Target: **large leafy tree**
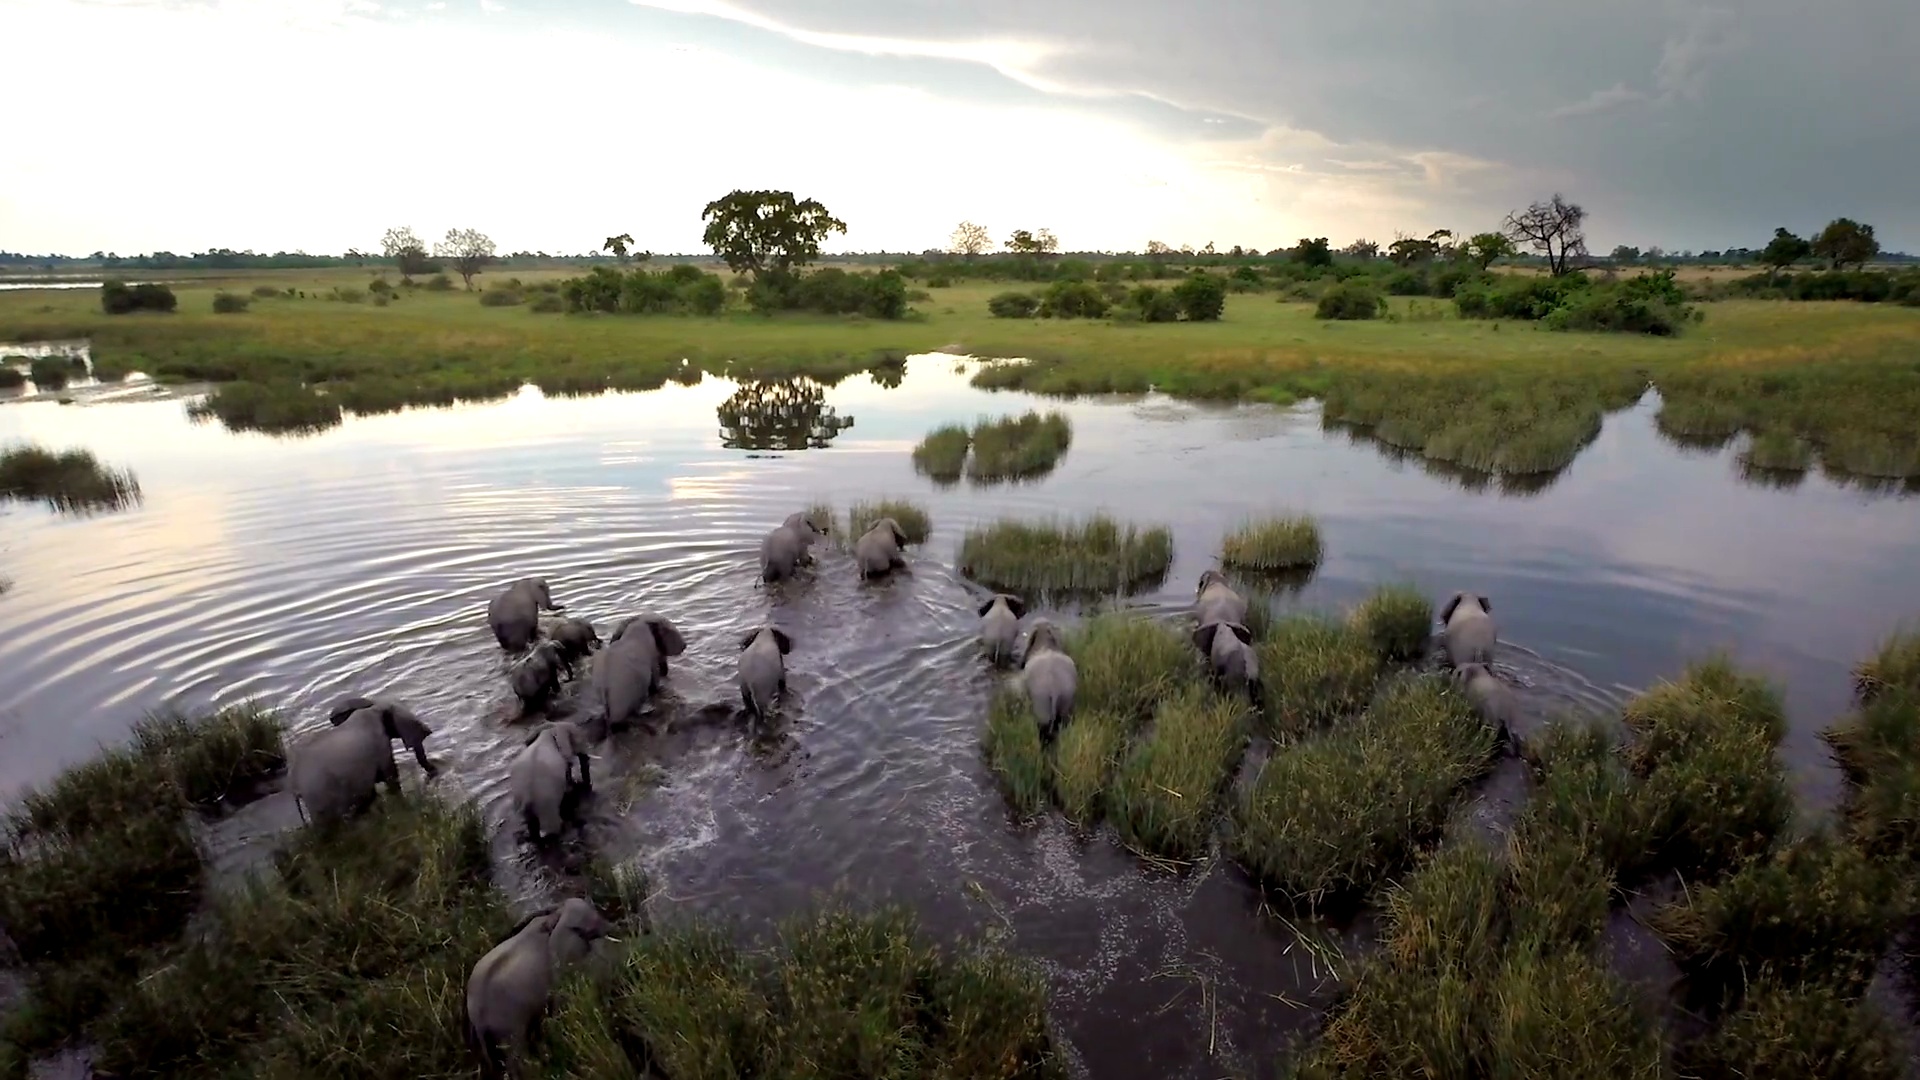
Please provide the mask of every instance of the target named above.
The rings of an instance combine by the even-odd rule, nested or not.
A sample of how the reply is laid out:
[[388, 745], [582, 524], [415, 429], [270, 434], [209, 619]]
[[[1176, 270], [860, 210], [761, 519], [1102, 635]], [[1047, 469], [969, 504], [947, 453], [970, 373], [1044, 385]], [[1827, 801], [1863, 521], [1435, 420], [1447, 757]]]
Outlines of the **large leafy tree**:
[[1880, 247], [1872, 226], [1859, 223], [1847, 218], [1838, 218], [1828, 224], [1811, 243], [1811, 254], [1827, 261], [1831, 269], [1840, 269], [1848, 265], [1863, 266], [1880, 252]]
[[1572, 258], [1586, 252], [1583, 227], [1585, 212], [1579, 205], [1569, 202], [1557, 192], [1548, 200], [1531, 204], [1527, 209], [1509, 214], [1505, 222], [1504, 233], [1516, 244], [1525, 244], [1546, 257], [1553, 277], [1569, 273]]
[[601, 249], [614, 255], [619, 262], [623, 263], [627, 261], [630, 248], [634, 241], [631, 235], [627, 233], [623, 233], [606, 238]]
[[815, 199], [797, 200], [791, 192], [766, 190], [736, 190], [704, 207], [701, 218], [708, 223], [702, 238], [734, 273], [751, 273], [756, 279], [769, 272], [782, 274], [819, 258], [821, 243], [832, 233], [846, 233], [847, 226]]
[[1052, 254], [1058, 249], [1058, 241], [1049, 229], [1034, 230], [1016, 229], [1005, 243], [1005, 247], [1013, 254], [1028, 257], [1038, 257]]
[[1329, 240], [1325, 237], [1315, 238], [1303, 238], [1299, 239], [1291, 254], [1292, 260], [1308, 267], [1331, 266], [1334, 260]]
[[427, 262], [425, 246], [410, 227], [397, 227], [388, 229], [382, 239], [382, 250], [385, 257], [393, 261], [404, 280], [416, 273], [424, 272]]
[[1495, 260], [1514, 256], [1516, 250], [1511, 240], [1503, 234], [1495, 232], [1475, 234], [1464, 244], [1459, 249], [1484, 272]]
[[450, 228], [441, 242], [435, 245], [435, 256], [450, 260], [461, 277], [466, 288], [471, 290], [473, 277], [494, 259], [495, 244], [489, 237], [475, 229]]
[[1777, 227], [1773, 237], [1761, 252], [1760, 261], [1774, 273], [1812, 255], [1812, 245], [1805, 239], [1800, 237], [1783, 227]]

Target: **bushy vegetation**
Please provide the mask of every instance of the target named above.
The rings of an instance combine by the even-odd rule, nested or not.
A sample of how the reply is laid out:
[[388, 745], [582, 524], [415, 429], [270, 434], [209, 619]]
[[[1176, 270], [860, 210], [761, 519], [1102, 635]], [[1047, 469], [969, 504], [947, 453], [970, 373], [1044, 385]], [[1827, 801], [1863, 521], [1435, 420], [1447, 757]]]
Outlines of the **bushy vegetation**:
[[172, 312], [177, 308], [177, 297], [168, 286], [155, 283], [144, 283], [128, 286], [122, 282], [108, 281], [101, 286], [101, 306], [106, 315], [121, 315], [139, 311]]
[[1280, 740], [1295, 739], [1321, 727], [1360, 713], [1370, 700], [1382, 664], [1370, 638], [1351, 626], [1318, 613], [1304, 612], [1274, 620], [1256, 644], [1265, 694], [1261, 716], [1267, 735]]
[[1865, 303], [1885, 302], [1920, 307], [1920, 268], [1894, 271], [1874, 270], [1833, 270], [1772, 274], [1757, 274], [1730, 282], [1727, 289], [1731, 294], [1759, 299], [1802, 301], [1853, 301]]
[[1611, 282], [1596, 282], [1580, 271], [1557, 277], [1488, 279], [1459, 287], [1454, 294], [1455, 306], [1464, 318], [1537, 320], [1552, 330], [1610, 331], [1671, 337], [1699, 314], [1691, 305], [1669, 269]]
[[101, 464], [90, 452], [79, 449], [57, 452], [34, 445], [13, 445], [0, 450], [0, 499], [40, 501], [57, 511], [78, 511], [119, 508], [137, 503], [142, 495], [139, 484], [131, 471], [111, 469]]
[[1154, 713], [1150, 730], [1133, 744], [1113, 776], [1107, 808], [1122, 838], [1131, 846], [1154, 856], [1190, 861], [1203, 854], [1209, 844], [1220, 796], [1245, 744], [1245, 702], [1194, 684], [1161, 701]]
[[216, 416], [227, 428], [237, 431], [255, 431], [272, 434], [310, 434], [338, 425], [343, 417], [340, 401], [309, 386], [291, 382], [270, 383], [234, 382], [217, 385], [204, 399], [189, 406], [189, 415], [198, 421]]
[[220, 291], [215, 294], [212, 303], [212, 311], [217, 314], [234, 314], [246, 312], [250, 305], [250, 298], [245, 295]]
[[[65, 356], [50, 355], [35, 357], [30, 361], [29, 372], [37, 390], [41, 392], [56, 391], [64, 389], [76, 370]], [[79, 370], [84, 371], [84, 365]]]
[[496, 286], [480, 292], [479, 301], [482, 307], [508, 307], [517, 306], [525, 302], [525, 295], [520, 291], [510, 287]]
[[1002, 687], [990, 700], [982, 744], [987, 764], [995, 772], [1012, 810], [1021, 817], [1031, 817], [1046, 809], [1049, 790], [1048, 755], [1040, 737], [1038, 725], [1026, 696], [1013, 687]]
[[1128, 593], [1163, 580], [1172, 559], [1171, 531], [1163, 527], [1142, 528], [1122, 524], [1105, 515], [1095, 515], [1080, 521], [1028, 522], [1006, 519], [967, 531], [959, 551], [959, 565], [964, 574], [996, 590], [1045, 595]]
[[28, 373], [11, 365], [12, 357], [0, 358], [0, 389], [17, 389], [23, 387], [28, 380]]
[[985, 482], [1034, 478], [1050, 472], [1071, 445], [1071, 425], [1065, 415], [1055, 410], [1043, 414], [1031, 410], [1019, 416], [977, 422], [970, 435], [971, 456], [966, 473], [971, 480]]
[[659, 271], [638, 268], [623, 272], [605, 267], [596, 267], [585, 276], [564, 280], [559, 287], [565, 311], [634, 314], [716, 315], [726, 306], [726, 287], [717, 275], [683, 264]]
[[1351, 622], [1372, 644], [1377, 655], [1386, 661], [1401, 662], [1416, 660], [1424, 654], [1434, 620], [1432, 604], [1418, 588], [1408, 584], [1388, 584], [1375, 589], [1352, 613]]
[[1257, 571], [1279, 571], [1306, 569], [1318, 566], [1323, 553], [1318, 525], [1309, 515], [1290, 515], [1249, 520], [1224, 536], [1220, 558], [1223, 565], [1234, 568]]
[[922, 439], [912, 452], [912, 461], [916, 471], [942, 484], [956, 483], [963, 474], [972, 436], [966, 427], [954, 423], [937, 428]]
[[1385, 300], [1371, 285], [1355, 281], [1349, 281], [1334, 286], [1321, 295], [1316, 306], [1315, 316], [1321, 319], [1351, 321], [1376, 319], [1386, 308]]
[[917, 503], [902, 499], [857, 500], [850, 506], [844, 529], [839, 536], [850, 545], [874, 522], [882, 518], [892, 518], [906, 535], [908, 544], [924, 544], [930, 534], [932, 526], [931, 519], [925, 508]]
[[907, 315], [909, 304], [905, 279], [893, 270], [864, 273], [829, 267], [806, 273], [766, 273], [759, 276], [747, 291], [748, 304], [757, 312], [798, 311], [829, 315], [858, 315], [874, 319], [897, 320]]
[[990, 315], [996, 318], [1019, 319], [1034, 318], [1040, 309], [1040, 298], [1030, 293], [1014, 291], [998, 293], [989, 299], [988, 308]]

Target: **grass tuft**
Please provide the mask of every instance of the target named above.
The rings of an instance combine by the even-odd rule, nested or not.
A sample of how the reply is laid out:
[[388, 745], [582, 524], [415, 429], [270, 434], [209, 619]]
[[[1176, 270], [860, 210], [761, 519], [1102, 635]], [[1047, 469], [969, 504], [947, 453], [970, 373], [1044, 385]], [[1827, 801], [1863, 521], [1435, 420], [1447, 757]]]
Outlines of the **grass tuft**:
[[[342, 419], [342, 407], [339, 400], [298, 382], [255, 383], [242, 381], [220, 384], [205, 399], [188, 406], [188, 415], [198, 422], [217, 417], [228, 429], [235, 431], [254, 431], [272, 434], [313, 434], [338, 425]], [[361, 411], [378, 411], [371, 403], [360, 402]]]
[[912, 452], [912, 460], [915, 470], [941, 484], [951, 484], [957, 482], [963, 474], [971, 439], [968, 429], [961, 425], [946, 425], [936, 429], [925, 436]]
[[984, 483], [1035, 478], [1051, 471], [1071, 444], [1071, 426], [1065, 415], [1055, 410], [1042, 415], [1031, 410], [1019, 416], [977, 422], [971, 433], [972, 457], [967, 467], [968, 479]]
[[1813, 464], [1813, 448], [1804, 440], [1786, 431], [1772, 430], [1756, 433], [1740, 456], [1740, 463], [1747, 468], [1777, 472], [1804, 472]]
[[1752, 988], [1743, 1007], [1727, 1015], [1713, 1033], [1681, 1050], [1680, 1065], [1684, 1075], [1702, 1080], [1746, 1080], [1763, 1077], [1802, 1077], [1814, 1080], [1898, 1080], [1905, 1075], [1903, 1042], [1876, 1005], [1823, 983], [1792, 986], [1764, 977]]
[[1920, 696], [1920, 630], [1906, 630], [1891, 635], [1881, 646], [1874, 656], [1856, 665], [1852, 672], [1856, 697], [1862, 703], [1869, 703], [1881, 693], [1898, 688]]
[[1369, 700], [1381, 665], [1371, 641], [1354, 627], [1319, 614], [1301, 613], [1276, 619], [1256, 648], [1264, 691], [1263, 719], [1269, 736], [1282, 740], [1298, 738], [1319, 727], [1361, 712]]
[[1239, 569], [1259, 571], [1283, 571], [1316, 567], [1322, 558], [1322, 542], [1317, 524], [1311, 516], [1299, 515], [1261, 519], [1247, 522], [1225, 536], [1220, 556], [1223, 565]]
[[1238, 761], [1245, 742], [1245, 704], [1195, 684], [1163, 702], [1155, 712], [1151, 733], [1136, 743], [1118, 769], [1108, 795], [1108, 808], [1121, 834], [1131, 846], [1150, 854], [1177, 860], [1193, 860], [1205, 852], [1217, 812], [1220, 794]]
[[1048, 760], [1030, 704], [1023, 693], [1010, 687], [1002, 687], [990, 702], [983, 744], [988, 764], [996, 774], [1011, 806], [1021, 817], [1032, 817], [1043, 811], [1048, 799]]
[[1192, 644], [1167, 623], [1142, 615], [1108, 611], [1089, 619], [1066, 637], [1065, 647], [1075, 662], [1078, 678], [1075, 709], [1112, 713], [1130, 734], [1150, 718], [1159, 702], [1173, 696], [1200, 678], [1199, 658]]
[[1424, 654], [1433, 624], [1432, 604], [1419, 589], [1409, 584], [1389, 584], [1376, 588], [1352, 613], [1351, 622], [1372, 644], [1377, 655], [1390, 662], [1407, 662], [1419, 659]]
[[932, 526], [931, 519], [924, 507], [911, 501], [895, 499], [880, 499], [871, 501], [856, 501], [850, 508], [842, 539], [849, 545], [866, 531], [867, 527], [880, 518], [891, 517], [898, 523], [907, 537], [907, 543], [913, 545], [923, 544], [930, 534]]
[[19, 445], [0, 450], [0, 500], [43, 501], [50, 509], [69, 512], [118, 509], [139, 503], [142, 489], [131, 471], [111, 469], [100, 464], [91, 453], [80, 449], [56, 452], [32, 445]]
[[1052, 754], [1052, 779], [1055, 798], [1067, 818], [1083, 827], [1091, 827], [1100, 819], [1108, 783], [1126, 745], [1130, 723], [1114, 713], [1077, 706], [1074, 716], [1057, 737]]
[[962, 573], [993, 589], [1024, 594], [1058, 595], [1126, 593], [1162, 582], [1172, 560], [1172, 536], [1166, 527], [1139, 528], [1122, 524], [1104, 514], [1073, 522], [1031, 523], [1005, 519], [967, 532], [958, 554]]

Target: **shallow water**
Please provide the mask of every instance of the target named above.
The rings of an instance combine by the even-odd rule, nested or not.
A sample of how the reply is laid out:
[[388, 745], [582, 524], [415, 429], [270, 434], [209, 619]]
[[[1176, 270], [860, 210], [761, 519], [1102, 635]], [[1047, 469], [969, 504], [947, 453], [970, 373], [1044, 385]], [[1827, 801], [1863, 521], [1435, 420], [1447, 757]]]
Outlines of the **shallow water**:
[[[485, 601], [516, 576], [546, 575], [558, 599], [602, 625], [649, 607], [671, 617], [691, 643], [657, 709], [673, 731], [617, 735], [596, 768], [590, 842], [647, 866], [668, 905], [770, 918], [831, 887], [913, 903], [936, 933], [998, 926], [1049, 968], [1061, 1030], [1092, 1075], [1218, 1075], [1223, 1063], [1269, 1067], [1274, 1049], [1311, 1022], [1323, 966], [1223, 863], [1178, 878], [1146, 869], [1105, 836], [1082, 841], [1058, 823], [1012, 826], [976, 745], [991, 677], [973, 650], [975, 591], [952, 570], [963, 529], [996, 516], [1104, 510], [1174, 528], [1177, 559], [1165, 587], [1135, 600], [1168, 613], [1183, 608], [1226, 527], [1266, 509], [1310, 510], [1322, 524], [1327, 562], [1292, 603], [1344, 607], [1381, 580], [1412, 580], [1437, 600], [1462, 587], [1490, 595], [1503, 635], [1499, 667], [1519, 682], [1531, 712], [1608, 708], [1716, 646], [1784, 681], [1794, 725], [1786, 749], [1803, 796], [1825, 806], [1837, 791], [1815, 733], [1846, 707], [1847, 669], [1902, 619], [1920, 615], [1920, 500], [1864, 494], [1813, 476], [1791, 492], [1741, 482], [1731, 452], [1681, 454], [1653, 433], [1654, 398], [1609, 419], [1599, 440], [1550, 486], [1525, 496], [1475, 490], [1320, 427], [1316, 411], [1139, 400], [1058, 402], [971, 390], [953, 357], [921, 356], [894, 389], [857, 375], [819, 395], [739, 389], [727, 380], [586, 399], [544, 399], [534, 390], [503, 402], [357, 419], [311, 439], [278, 439], [189, 423], [179, 400], [0, 407], [0, 439], [79, 447], [137, 473], [146, 498], [136, 509], [79, 520], [20, 505], [1, 508], [0, 594], [0, 800], [119, 737], [142, 711], [171, 701], [193, 707], [255, 695], [288, 708], [304, 729], [342, 692], [395, 692], [437, 726], [438, 785], [474, 792], [501, 823], [516, 709], [483, 616]], [[860, 584], [846, 555], [827, 551], [812, 578], [768, 592], [754, 575], [758, 537], [794, 509], [884, 495], [911, 496], [931, 509], [935, 533], [896, 581]], [[911, 471], [909, 449], [932, 426], [1032, 407], [1064, 409], [1073, 420], [1073, 445], [1056, 471], [1036, 484], [939, 489]], [[793, 634], [787, 719], [773, 737], [749, 738], [732, 682], [739, 633], [770, 618]], [[235, 827], [240, 835], [287, 820], [285, 800], [269, 800]]]

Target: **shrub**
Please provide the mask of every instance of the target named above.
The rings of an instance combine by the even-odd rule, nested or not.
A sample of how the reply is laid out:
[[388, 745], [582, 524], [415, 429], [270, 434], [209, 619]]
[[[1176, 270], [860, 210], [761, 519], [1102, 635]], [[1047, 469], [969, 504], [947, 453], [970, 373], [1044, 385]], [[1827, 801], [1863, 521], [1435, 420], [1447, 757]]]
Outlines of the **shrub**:
[[479, 303], [485, 307], [500, 307], [515, 306], [524, 302], [524, 296], [519, 292], [510, 288], [501, 287], [482, 290], [479, 296]]
[[1034, 317], [1040, 308], [1041, 300], [1031, 293], [1009, 291], [997, 294], [988, 300], [989, 313], [992, 317], [999, 318], [1021, 319]]
[[1245, 704], [1231, 697], [1215, 694], [1202, 685], [1193, 685], [1158, 705], [1150, 734], [1135, 745], [1118, 768], [1108, 795], [1108, 810], [1121, 834], [1129, 844], [1152, 855], [1189, 861], [1204, 853], [1212, 829], [1220, 792], [1239, 758], [1244, 742]]
[[89, 452], [76, 449], [56, 453], [34, 445], [16, 445], [0, 450], [0, 500], [42, 501], [52, 509], [62, 511], [120, 508], [138, 502], [141, 496], [140, 484], [130, 471], [106, 468]]
[[871, 273], [852, 273], [830, 266], [802, 275], [772, 272], [763, 273], [748, 290], [748, 301], [754, 310], [766, 313], [783, 310], [808, 311], [822, 314], [861, 315], [872, 318], [895, 319], [903, 317], [907, 310], [907, 291], [904, 277], [892, 269]]
[[1224, 537], [1220, 559], [1225, 566], [1260, 571], [1278, 571], [1317, 567], [1322, 555], [1322, 546], [1317, 523], [1308, 515], [1269, 518], [1246, 522]]
[[969, 479], [984, 482], [1031, 478], [1049, 473], [1071, 444], [1071, 426], [1065, 415], [1056, 410], [1043, 415], [1031, 410], [1018, 417], [1005, 417], [995, 421], [982, 420], [975, 425], [970, 438], [972, 457], [967, 469]]
[[1425, 274], [1416, 270], [1400, 269], [1389, 275], [1386, 282], [1386, 290], [1390, 295], [1401, 296], [1428, 296], [1430, 291]]
[[1384, 300], [1372, 286], [1358, 281], [1349, 281], [1333, 287], [1323, 294], [1318, 302], [1315, 313], [1317, 318], [1333, 320], [1368, 320], [1376, 318], [1386, 306]]
[[1162, 581], [1173, 557], [1171, 532], [1162, 526], [1143, 529], [1119, 523], [1103, 514], [1075, 522], [1029, 523], [1006, 519], [967, 531], [958, 556], [962, 573], [996, 590], [1046, 594], [1108, 594], [1129, 592]]
[[1366, 707], [1379, 671], [1379, 659], [1369, 638], [1349, 626], [1317, 614], [1302, 613], [1275, 620], [1256, 647], [1264, 690], [1262, 715], [1269, 734], [1277, 739], [1293, 739], [1334, 721], [1360, 713]]
[[0, 361], [0, 389], [16, 389], [24, 386], [28, 379], [28, 373], [20, 370], [9, 363], [11, 357]]
[[57, 356], [42, 356], [33, 358], [30, 363], [30, 375], [38, 391], [44, 392], [61, 390], [65, 388], [72, 374], [72, 370], [64, 358]]
[[1175, 322], [1182, 314], [1182, 306], [1179, 300], [1170, 292], [1151, 285], [1138, 285], [1128, 296], [1124, 307], [1115, 312], [1116, 318], [1125, 315], [1134, 320], [1146, 322]]
[[559, 313], [565, 310], [565, 302], [560, 296], [548, 293], [539, 296], [530, 306], [531, 311], [544, 314]]
[[1416, 660], [1424, 654], [1433, 623], [1432, 604], [1419, 589], [1411, 585], [1397, 584], [1378, 587], [1353, 611], [1350, 622], [1373, 644], [1375, 652], [1385, 660], [1399, 662]]
[[110, 315], [124, 314], [139, 311], [172, 312], [177, 309], [177, 298], [169, 287], [156, 283], [145, 283], [128, 286], [121, 282], [109, 281], [102, 285], [101, 300], [104, 313]]
[[925, 436], [912, 452], [912, 460], [915, 470], [941, 483], [953, 483], [962, 476], [971, 439], [967, 428], [958, 424], [941, 426]]
[[248, 297], [223, 291], [216, 293], [212, 301], [212, 310], [216, 313], [242, 313], [248, 310], [250, 302]]
[[1201, 271], [1194, 271], [1172, 289], [1171, 294], [1183, 317], [1189, 321], [1218, 321], [1224, 314], [1227, 287], [1220, 277]]
[[251, 292], [252, 297], [258, 299], [265, 299], [278, 298], [284, 295], [283, 291], [273, 286], [261, 285], [254, 288]]
[[1898, 688], [1920, 696], [1920, 629], [1897, 632], [1883, 642], [1875, 656], [1854, 666], [1853, 681], [1856, 697], [1862, 703], [1870, 703], [1881, 694]]
[[326, 299], [336, 302], [355, 304], [364, 302], [367, 298], [367, 294], [358, 288], [347, 286], [337, 286], [327, 294]]
[[[392, 296], [396, 291], [393, 285], [383, 277], [376, 277], [368, 284], [368, 292], [375, 296]], [[514, 283], [510, 283], [508, 287], [514, 287]]]
[[1103, 318], [1108, 311], [1109, 303], [1103, 292], [1096, 285], [1081, 281], [1057, 281], [1042, 294], [1037, 313], [1042, 318]]
[[444, 273], [434, 273], [423, 286], [430, 291], [451, 291], [453, 286], [449, 276]]

